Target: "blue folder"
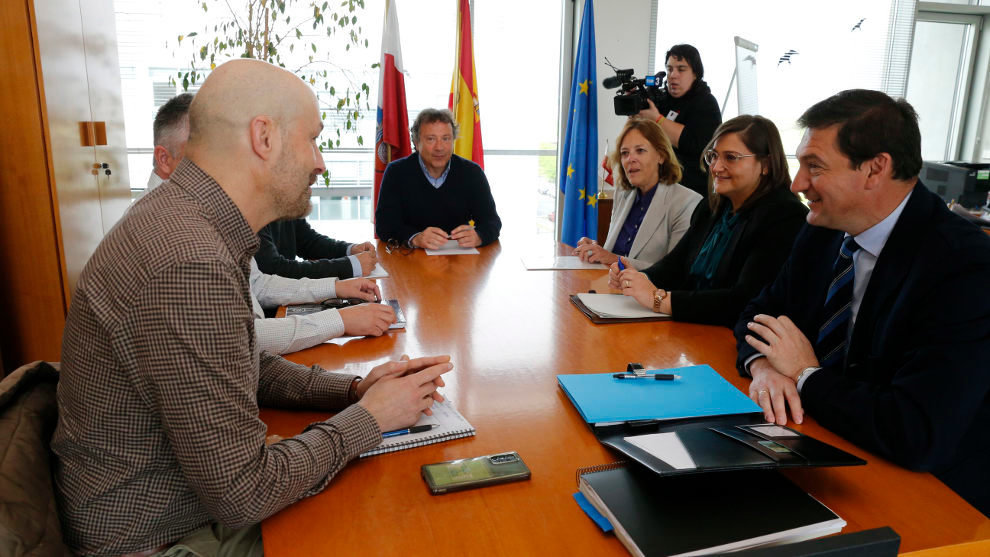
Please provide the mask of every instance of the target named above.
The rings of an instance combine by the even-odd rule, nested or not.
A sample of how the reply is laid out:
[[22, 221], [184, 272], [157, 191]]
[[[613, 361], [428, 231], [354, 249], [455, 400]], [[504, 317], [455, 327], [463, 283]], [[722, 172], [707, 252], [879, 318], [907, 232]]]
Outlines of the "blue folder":
[[562, 374], [557, 376], [559, 384], [587, 423], [620, 422], [639, 420], [664, 420], [762, 412], [761, 408], [747, 396], [726, 380], [707, 364], [680, 368], [650, 371], [647, 373], [672, 373], [682, 377], [672, 381], [659, 381], [644, 379], [615, 379], [611, 373], [599, 374]]

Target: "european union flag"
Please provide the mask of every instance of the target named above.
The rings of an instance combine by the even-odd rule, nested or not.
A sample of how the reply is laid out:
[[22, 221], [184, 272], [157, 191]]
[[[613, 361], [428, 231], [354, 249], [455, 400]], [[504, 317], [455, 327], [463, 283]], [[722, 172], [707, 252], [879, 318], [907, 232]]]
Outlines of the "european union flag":
[[574, 246], [583, 235], [597, 240], [597, 190], [598, 146], [596, 89], [597, 85], [595, 37], [592, 0], [585, 1], [570, 98], [570, 108], [561, 166], [561, 191], [564, 195], [564, 206], [561, 241]]

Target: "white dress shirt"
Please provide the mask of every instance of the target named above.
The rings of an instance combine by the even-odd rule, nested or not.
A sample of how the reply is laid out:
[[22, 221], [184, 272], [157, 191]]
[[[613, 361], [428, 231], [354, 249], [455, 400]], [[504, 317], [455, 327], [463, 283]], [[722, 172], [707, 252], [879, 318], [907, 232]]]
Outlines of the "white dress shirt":
[[[854, 237], [855, 241], [861, 248], [853, 254], [854, 272], [854, 278], [850, 320], [847, 333], [847, 340], [851, 338], [857, 315], [877, 261], [891, 233], [906, 205], [911, 195], [911, 191], [888, 216], [878, 223]], [[812, 371], [802, 375], [797, 384], [797, 389], [800, 394], [806, 380], [816, 372]], [[848, 233], [843, 237], [849, 237]]]
[[337, 309], [330, 309], [306, 315], [297, 315], [281, 318], [265, 318], [263, 308], [290, 304], [315, 303], [336, 296], [335, 287], [336, 278], [314, 279], [294, 279], [261, 273], [253, 257], [251, 263], [250, 286], [254, 314], [257, 343], [260, 350], [266, 350], [275, 354], [283, 354], [304, 349], [343, 335], [345, 331], [344, 323]]
[[162, 184], [165, 180], [163, 179], [153, 170], [150, 175], [148, 180], [146, 189], [145, 193], [149, 192]]

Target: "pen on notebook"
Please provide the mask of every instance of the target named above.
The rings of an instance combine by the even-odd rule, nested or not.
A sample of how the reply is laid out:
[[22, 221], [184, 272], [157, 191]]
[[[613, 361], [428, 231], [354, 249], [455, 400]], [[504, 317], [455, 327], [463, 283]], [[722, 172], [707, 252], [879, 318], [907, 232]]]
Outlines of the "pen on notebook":
[[670, 374], [645, 374], [639, 375], [628, 373], [614, 373], [612, 376], [617, 379], [641, 379], [664, 380], [670, 381], [682, 379], [680, 375]]
[[435, 425], [423, 425], [385, 432], [381, 435], [384, 439], [401, 435], [419, 433], [429, 431], [436, 427]]

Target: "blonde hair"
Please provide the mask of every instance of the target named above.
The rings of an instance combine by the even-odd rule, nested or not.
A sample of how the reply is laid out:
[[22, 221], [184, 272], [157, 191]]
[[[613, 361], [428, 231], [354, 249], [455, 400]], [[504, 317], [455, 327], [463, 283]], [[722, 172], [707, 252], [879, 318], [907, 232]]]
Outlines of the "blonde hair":
[[664, 162], [659, 165], [659, 180], [661, 184], [670, 185], [678, 183], [682, 176], [682, 168], [674, 153], [670, 142], [666, 134], [657, 123], [647, 119], [636, 117], [628, 120], [617, 137], [615, 150], [610, 153], [609, 162], [616, 174], [616, 187], [623, 189], [629, 189], [633, 187], [629, 182], [621, 163], [621, 146], [627, 134], [633, 130], [639, 131], [644, 137], [657, 151], [664, 158]]

